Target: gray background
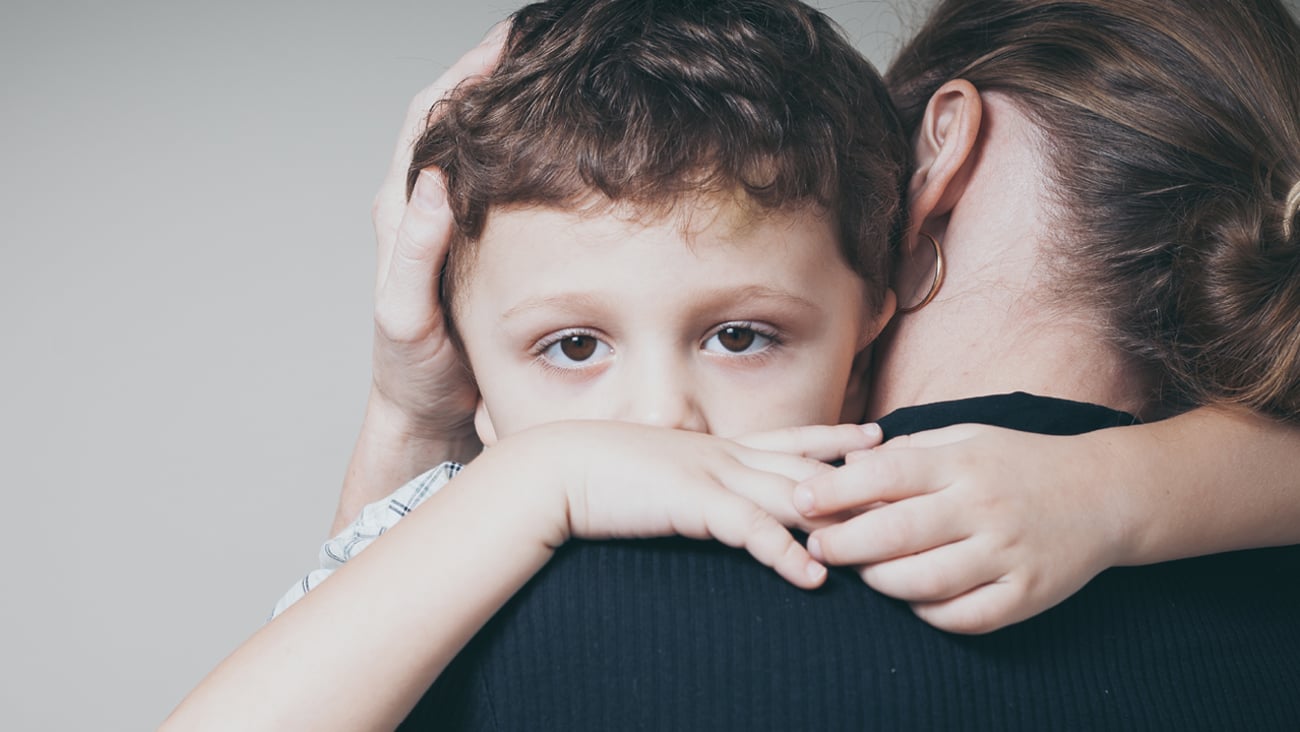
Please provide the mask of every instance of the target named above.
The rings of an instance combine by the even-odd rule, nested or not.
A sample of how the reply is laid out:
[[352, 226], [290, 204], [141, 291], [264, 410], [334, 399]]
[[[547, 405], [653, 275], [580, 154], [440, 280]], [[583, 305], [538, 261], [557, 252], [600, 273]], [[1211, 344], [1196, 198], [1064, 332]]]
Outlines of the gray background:
[[[328, 525], [368, 387], [373, 241], [367, 214], [408, 100], [517, 3], [384, 2], [48, 2], [5, 0], [0, 9], [0, 384], [0, 462], [5, 488], [0, 544], [9, 565], [0, 600], [0, 726], [7, 730], [151, 729], [207, 671], [260, 624], [278, 596], [311, 565]], [[918, 0], [820, 2], [878, 65], [885, 62], [917, 15]]]
[[[369, 209], [408, 101], [517, 3], [499, 0], [473, 5], [443, 2], [50, 2], [5, 0], [0, 9], [0, 299], [0, 456], [5, 502], [0, 540], [8, 568], [0, 593], [0, 726], [7, 730], [138, 730], [153, 728], [200, 678], [261, 623], [280, 593], [312, 565], [328, 524], [367, 392], [373, 257]], [[879, 63], [898, 37], [896, 3], [852, 2], [827, 8]]]

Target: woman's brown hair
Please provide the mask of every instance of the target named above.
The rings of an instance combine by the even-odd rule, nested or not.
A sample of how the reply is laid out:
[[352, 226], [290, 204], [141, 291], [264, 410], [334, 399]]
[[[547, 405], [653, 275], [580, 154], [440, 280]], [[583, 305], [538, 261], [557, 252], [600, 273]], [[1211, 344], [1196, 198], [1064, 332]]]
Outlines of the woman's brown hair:
[[825, 15], [797, 0], [552, 0], [529, 5], [516, 13], [500, 63], [490, 77], [460, 88], [434, 110], [430, 127], [415, 146], [407, 194], [422, 168], [437, 167], [444, 173], [456, 227], [443, 289], [445, 301], [464, 277], [492, 207], [526, 205], [568, 208], [624, 204], [653, 215], [669, 211], [679, 200], [704, 193], [739, 194], [762, 210], [818, 205], [837, 221], [843, 258], [864, 280], [877, 307], [886, 293], [890, 253], [901, 233], [902, 197], [910, 152], [882, 79]]
[[1007, 94], [1039, 127], [1050, 158], [1052, 197], [1060, 213], [1057, 243], [1066, 300], [1101, 312], [1114, 343], [1146, 367], [1154, 387], [1151, 398], [1173, 409], [1209, 403], [1234, 403], [1287, 420], [1300, 421], [1300, 28], [1277, 0], [943, 0], [920, 32], [901, 52], [886, 77], [906, 129], [914, 133], [935, 90], [949, 79], [965, 78], [981, 91]]

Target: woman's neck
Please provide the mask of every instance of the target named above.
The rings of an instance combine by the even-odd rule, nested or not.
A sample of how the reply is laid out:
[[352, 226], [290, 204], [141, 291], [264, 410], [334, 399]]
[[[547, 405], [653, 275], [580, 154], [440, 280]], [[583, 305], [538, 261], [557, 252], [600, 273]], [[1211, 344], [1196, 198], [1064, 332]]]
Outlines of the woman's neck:
[[874, 420], [900, 407], [985, 395], [1018, 391], [1098, 404], [1141, 415], [1144, 407], [1143, 391], [1130, 363], [1100, 337], [1097, 328], [1086, 322], [1047, 317], [983, 295], [980, 303], [962, 303], [961, 299], [952, 300], [950, 308], [932, 302], [934, 318], [904, 317], [878, 341], [867, 416]]
[[[994, 393], [1022, 391], [1093, 403], [1140, 414], [1145, 400], [1138, 369], [1106, 339], [1100, 318], [1085, 304], [1061, 303], [1056, 285], [1062, 269], [1056, 265], [1055, 218], [1050, 212], [1044, 163], [1032, 124], [1010, 103], [986, 94], [983, 128], [970, 170], [957, 201], [941, 220], [927, 222], [927, 230], [941, 243], [946, 263], [947, 277], [935, 300], [915, 313], [899, 316], [877, 343], [867, 413], [874, 419], [899, 407]], [[928, 264], [920, 264], [927, 272], [904, 272], [899, 281], [919, 283], [922, 294], [929, 283]], [[900, 302], [915, 302], [917, 293], [900, 293]]]

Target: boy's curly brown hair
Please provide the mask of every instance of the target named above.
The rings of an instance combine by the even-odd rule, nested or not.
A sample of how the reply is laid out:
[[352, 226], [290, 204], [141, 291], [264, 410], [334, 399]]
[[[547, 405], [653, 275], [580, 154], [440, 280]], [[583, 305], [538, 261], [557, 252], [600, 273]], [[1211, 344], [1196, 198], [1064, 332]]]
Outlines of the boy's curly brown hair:
[[441, 290], [448, 314], [473, 260], [473, 248], [493, 207], [524, 205], [586, 210], [619, 204], [656, 216], [701, 193], [740, 193], [762, 211], [816, 205], [837, 219], [843, 259], [864, 280], [877, 308], [888, 284], [890, 257], [904, 226], [903, 194], [910, 150], [881, 77], [823, 13], [794, 0], [553, 0], [529, 5], [517, 12], [498, 67], [486, 78], [460, 87], [430, 111], [431, 126], [416, 143], [408, 180], [408, 196], [422, 168], [436, 167], [443, 172], [456, 227]]

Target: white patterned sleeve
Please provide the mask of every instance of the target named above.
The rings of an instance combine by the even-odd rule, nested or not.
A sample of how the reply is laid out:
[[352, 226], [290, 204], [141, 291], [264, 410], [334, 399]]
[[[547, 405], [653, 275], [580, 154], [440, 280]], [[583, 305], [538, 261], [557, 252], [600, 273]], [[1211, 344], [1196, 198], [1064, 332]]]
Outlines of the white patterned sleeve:
[[463, 467], [457, 463], [445, 462], [413, 479], [385, 498], [366, 506], [352, 523], [322, 546], [319, 556], [319, 567], [294, 584], [281, 598], [270, 615], [272, 619], [304, 596], [414, 509], [443, 487]]

